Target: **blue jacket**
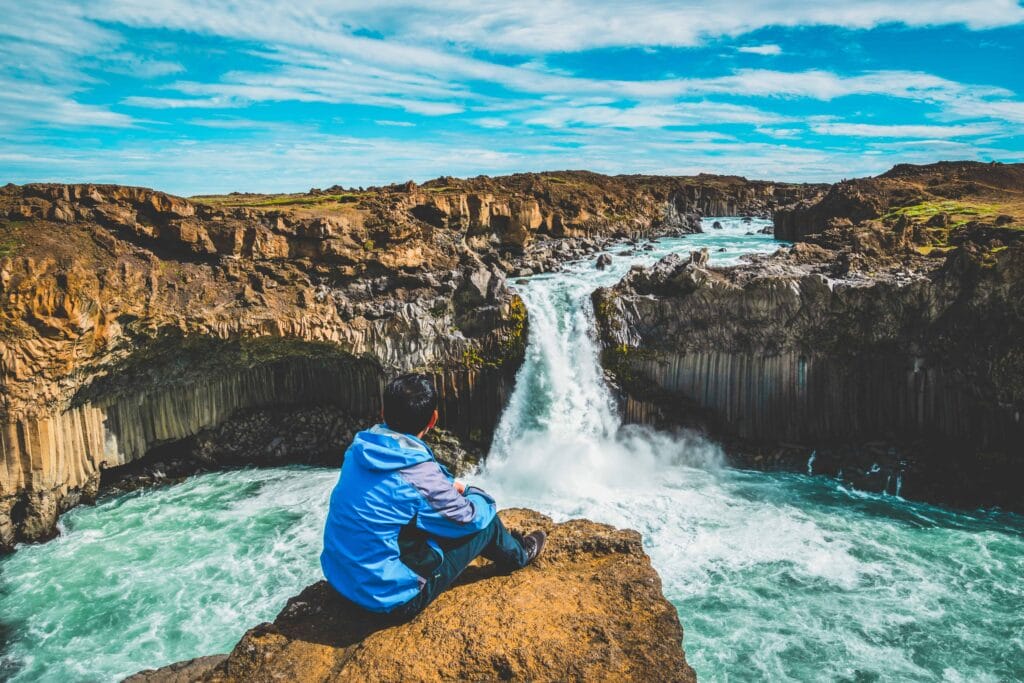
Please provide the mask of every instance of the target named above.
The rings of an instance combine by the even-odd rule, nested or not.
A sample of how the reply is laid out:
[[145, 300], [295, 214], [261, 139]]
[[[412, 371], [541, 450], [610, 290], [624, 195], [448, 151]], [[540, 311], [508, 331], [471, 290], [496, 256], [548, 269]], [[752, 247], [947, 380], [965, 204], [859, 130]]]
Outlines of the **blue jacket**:
[[[483, 530], [493, 519], [496, 512], [493, 499], [479, 489], [469, 488], [464, 496], [455, 489], [453, 476], [436, 461], [430, 448], [416, 437], [392, 431], [383, 424], [359, 432], [346, 452], [339, 479], [332, 493], [325, 528], [321, 565], [325, 578], [340, 594], [366, 609], [376, 612], [388, 612], [415, 597], [426, 581], [400, 559], [399, 534], [404, 527], [414, 526], [431, 537], [457, 538]], [[444, 553], [436, 543], [430, 542], [430, 547], [442, 558]]]

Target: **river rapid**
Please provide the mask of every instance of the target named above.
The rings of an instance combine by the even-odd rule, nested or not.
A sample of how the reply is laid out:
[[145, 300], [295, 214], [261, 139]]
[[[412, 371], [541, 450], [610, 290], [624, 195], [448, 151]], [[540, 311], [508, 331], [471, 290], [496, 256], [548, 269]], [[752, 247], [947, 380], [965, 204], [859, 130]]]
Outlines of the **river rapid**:
[[[638, 530], [685, 627], [687, 657], [703, 681], [793, 680], [808, 681], [1024, 681], [1024, 517], [995, 511], [962, 512], [849, 489], [838, 480], [804, 475], [726, 469], [719, 446], [691, 433], [668, 434], [621, 424], [599, 366], [589, 296], [596, 287], [614, 284], [633, 263], [650, 263], [667, 253], [709, 247], [713, 264], [730, 266], [747, 253], [773, 251], [779, 244], [755, 231], [768, 222], [721, 218], [721, 231], [708, 218], [704, 234], [656, 241], [653, 250], [624, 255], [615, 247], [611, 267], [601, 272], [590, 260], [516, 284], [531, 315], [527, 355], [485, 467], [473, 480], [495, 494], [503, 506], [529, 506], [561, 519], [580, 516]], [[62, 517], [60, 537], [0, 559], [0, 681], [113, 681], [144, 668], [229, 650], [248, 627], [273, 618], [288, 598], [319, 578], [320, 534], [336, 470], [288, 467], [205, 474], [177, 485], [106, 497], [93, 507], [78, 507]]]

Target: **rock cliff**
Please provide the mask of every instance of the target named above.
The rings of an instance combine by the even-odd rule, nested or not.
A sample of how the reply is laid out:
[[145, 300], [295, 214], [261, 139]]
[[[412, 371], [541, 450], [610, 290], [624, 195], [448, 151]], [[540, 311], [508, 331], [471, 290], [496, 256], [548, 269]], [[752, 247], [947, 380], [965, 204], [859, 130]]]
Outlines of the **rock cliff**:
[[[650, 269], [635, 269], [616, 287], [597, 292], [594, 298], [606, 363], [622, 389], [626, 418], [641, 422], [700, 425], [731, 441], [733, 457], [742, 464], [789, 467], [841, 476], [866, 488], [967, 505], [999, 505], [1020, 510], [1024, 463], [1024, 305], [1024, 213], [1017, 212], [1017, 186], [1008, 183], [1020, 169], [997, 167], [985, 193], [1001, 193], [1000, 213], [971, 219], [919, 216], [921, 201], [902, 211], [891, 208], [892, 194], [881, 199], [864, 189], [875, 181], [834, 187], [817, 206], [821, 208], [856, 185], [864, 201], [819, 232], [808, 233], [796, 247], [729, 269], [708, 268], [706, 253], [667, 258]], [[886, 176], [935, 188], [964, 187], [987, 176], [950, 180], [948, 174], [965, 167], [951, 164], [917, 169], [899, 167]], [[875, 202], [891, 215], [883, 221], [858, 217], [859, 208]], [[977, 195], [971, 205], [981, 214]]]
[[[101, 185], [10, 185], [0, 188], [0, 547], [52, 536], [59, 512], [96, 496], [103, 472], [113, 479], [146, 457], [164, 475], [185, 460], [206, 465], [336, 460], [351, 430], [377, 415], [381, 382], [387, 374], [414, 369], [433, 373], [442, 394], [442, 424], [454, 436], [451, 460], [465, 461], [485, 449], [523, 354], [527, 320], [522, 302], [505, 286], [505, 277], [558, 268], [559, 261], [593, 252], [604, 239], [698, 229], [694, 211], [731, 208], [768, 213], [782, 200], [809, 194], [807, 187], [750, 182], [736, 178], [621, 178], [569, 173], [435, 181], [382, 188], [313, 190], [303, 195], [231, 195], [188, 200], [142, 188]], [[142, 471], [136, 481], [153, 480]]]
[[509, 575], [496, 575], [485, 563], [470, 568], [453, 587], [409, 623], [394, 625], [357, 611], [323, 582], [310, 586], [290, 601], [274, 622], [251, 628], [226, 658], [208, 657], [134, 675], [131, 683], [167, 683], [186, 680], [217, 681], [425, 681], [450, 680], [611, 681], [696, 681], [681, 646], [683, 632], [675, 608], [662, 596], [659, 576], [652, 568], [637, 533], [581, 520], [557, 524], [530, 510], [511, 510], [500, 513], [509, 528], [524, 530], [543, 528], [549, 532], [548, 547], [536, 564]]

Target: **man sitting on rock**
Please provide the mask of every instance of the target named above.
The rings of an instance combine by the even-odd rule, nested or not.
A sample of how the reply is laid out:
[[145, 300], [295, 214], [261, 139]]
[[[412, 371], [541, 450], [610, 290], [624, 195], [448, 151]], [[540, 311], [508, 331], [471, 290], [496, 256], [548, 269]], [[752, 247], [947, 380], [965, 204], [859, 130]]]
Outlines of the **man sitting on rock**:
[[539, 555], [545, 543], [545, 534], [538, 530], [522, 538], [509, 532], [496, 515], [495, 500], [482, 490], [459, 482], [436, 461], [430, 448], [421, 439], [438, 421], [436, 390], [430, 376], [407, 374], [390, 381], [383, 394], [383, 423], [357, 434], [345, 455], [340, 477], [332, 493], [325, 529], [321, 565], [326, 579], [335, 590], [350, 601], [370, 611], [408, 619], [423, 609], [453, 583], [474, 558], [481, 555], [508, 572], [525, 566]]

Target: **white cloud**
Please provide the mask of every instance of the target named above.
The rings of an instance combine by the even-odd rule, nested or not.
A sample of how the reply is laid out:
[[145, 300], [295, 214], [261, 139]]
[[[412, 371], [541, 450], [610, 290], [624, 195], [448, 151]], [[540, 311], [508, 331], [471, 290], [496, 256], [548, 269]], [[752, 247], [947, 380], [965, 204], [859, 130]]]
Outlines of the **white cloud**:
[[493, 117], [482, 117], [473, 120], [472, 122], [481, 127], [493, 129], [506, 128], [509, 124], [509, 120]]
[[414, 127], [417, 125], [415, 123], [408, 121], [382, 120], [375, 120], [374, 123], [381, 126], [398, 127]]
[[740, 52], [768, 56], [775, 56], [783, 54], [780, 46], [776, 44], [761, 44], [763, 45], [743, 46], [736, 49]]
[[548, 108], [525, 119], [526, 124], [558, 128], [577, 125], [632, 129], [637, 128], [661, 128], [676, 126], [716, 125], [726, 123], [764, 124], [785, 121], [784, 117], [748, 106], [706, 101], [662, 104], [648, 104], [625, 107], [599, 106], [559, 107]]
[[[271, 0], [248, 2], [243, 24], [232, 30], [249, 33], [291, 28], [301, 22], [305, 29], [345, 25], [394, 36], [402, 42], [445, 44], [453, 43], [511, 54], [536, 54], [622, 46], [652, 47], [697, 45], [710, 38], [742, 35], [767, 26], [833, 26], [863, 30], [892, 22], [914, 27], [956, 24], [979, 30], [1024, 22], [1024, 9], [1014, 0], [871, 0], [867, 2], [832, 0], [811, 3], [797, 0], [735, 0], [723, 5], [665, 0], [625, 3], [608, 0], [522, 0], [514, 4], [501, 0], [450, 0], [444, 3], [402, 0], [379, 0], [373, 3], [325, 0], [304, 3], [304, 12]], [[99, 9], [108, 19], [141, 25], [173, 23], [191, 30], [223, 31], [226, 19], [238, 23], [237, 12], [207, 7], [200, 12], [192, 2], [141, 3], [132, 0], [107, 2]]]
[[947, 126], [929, 125], [886, 125], [851, 123], [828, 123], [812, 124], [811, 129], [816, 133], [824, 135], [878, 138], [909, 138], [942, 139], [982, 136], [991, 134], [997, 130], [992, 124]]
[[105, 107], [79, 103], [72, 97], [73, 90], [67, 87], [33, 83], [0, 77], [0, 124], [8, 130], [31, 124], [44, 124], [59, 128], [91, 127], [122, 128], [134, 126], [136, 122], [132, 117], [111, 111]]

